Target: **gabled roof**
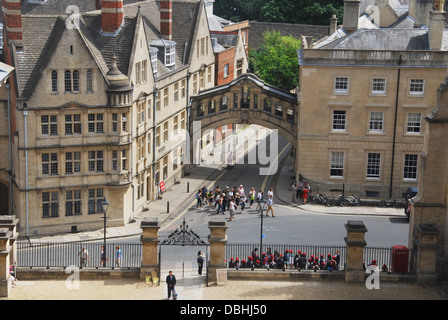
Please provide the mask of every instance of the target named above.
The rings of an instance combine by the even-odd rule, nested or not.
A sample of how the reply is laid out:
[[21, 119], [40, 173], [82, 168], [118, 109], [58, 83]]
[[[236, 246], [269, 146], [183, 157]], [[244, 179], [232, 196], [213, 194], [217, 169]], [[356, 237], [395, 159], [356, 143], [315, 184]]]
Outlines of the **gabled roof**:
[[[26, 99], [30, 97], [42, 73], [59, 42], [66, 27], [65, 22], [67, 16], [66, 11], [68, 5], [76, 5], [79, 9], [80, 15], [78, 32], [86, 45], [104, 76], [108, 73], [115, 55], [117, 67], [124, 75], [128, 75], [138, 18], [140, 14], [148, 45], [152, 40], [161, 39], [160, 30], [160, 2], [156, 0], [124, 0], [124, 21], [118, 33], [114, 36], [101, 34], [101, 10], [95, 10], [95, 0], [48, 0], [43, 4], [32, 4], [22, 0], [23, 49], [14, 55], [18, 87], [18, 97]], [[172, 69], [166, 68], [162, 61], [158, 60], [158, 76], [161, 77], [177, 70], [188, 64], [191, 54], [191, 49], [201, 2], [184, 0], [173, 1], [173, 39], [176, 43], [176, 68]]]
[[57, 16], [32, 16], [28, 15], [22, 17], [23, 35], [22, 33], [24, 47], [22, 51], [17, 51], [15, 55], [15, 64], [19, 96], [28, 98], [34, 90], [35, 85], [39, 79], [43, 68], [45, 68], [65, 29], [65, 20]]

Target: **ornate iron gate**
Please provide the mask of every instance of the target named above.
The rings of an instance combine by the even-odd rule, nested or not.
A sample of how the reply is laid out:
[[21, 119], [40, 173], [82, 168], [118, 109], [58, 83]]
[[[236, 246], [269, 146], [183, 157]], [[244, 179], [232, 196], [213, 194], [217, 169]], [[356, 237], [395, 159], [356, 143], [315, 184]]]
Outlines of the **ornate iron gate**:
[[[159, 279], [161, 279], [162, 257], [162, 247], [167, 245], [182, 246], [205, 246], [208, 253], [209, 243], [205, 241], [195, 232], [186, 224], [185, 218], [184, 217], [182, 224], [164, 239], [160, 242], [159, 247]], [[205, 262], [206, 266], [205, 270], [206, 274], [206, 283], [208, 287], [208, 258]]]

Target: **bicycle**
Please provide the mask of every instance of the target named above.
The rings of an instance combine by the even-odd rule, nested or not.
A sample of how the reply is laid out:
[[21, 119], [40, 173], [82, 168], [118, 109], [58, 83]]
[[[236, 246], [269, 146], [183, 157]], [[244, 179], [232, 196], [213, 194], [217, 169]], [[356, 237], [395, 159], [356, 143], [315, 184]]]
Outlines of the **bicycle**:
[[329, 206], [328, 200], [329, 200], [326, 196], [320, 193], [317, 193], [317, 194], [313, 196], [310, 198], [310, 202], [314, 204], [318, 203], [320, 204]]
[[404, 207], [404, 205], [403, 201], [398, 201], [395, 199], [385, 198], [387, 199], [381, 199], [379, 202], [379, 207], [384, 208], [388, 207], [392, 207], [397, 208]]
[[340, 195], [338, 199], [334, 201], [339, 205], [342, 206], [359, 206], [360, 204], [360, 198], [354, 195], [352, 196]]

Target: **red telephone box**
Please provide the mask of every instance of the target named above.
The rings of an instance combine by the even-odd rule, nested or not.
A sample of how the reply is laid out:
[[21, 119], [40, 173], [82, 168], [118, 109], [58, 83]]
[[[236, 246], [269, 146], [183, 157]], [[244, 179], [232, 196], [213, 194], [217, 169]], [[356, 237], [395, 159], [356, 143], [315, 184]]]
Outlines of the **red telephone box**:
[[407, 273], [408, 271], [408, 267], [409, 251], [407, 247], [399, 245], [397, 245], [392, 247], [391, 255], [392, 271], [393, 272]]

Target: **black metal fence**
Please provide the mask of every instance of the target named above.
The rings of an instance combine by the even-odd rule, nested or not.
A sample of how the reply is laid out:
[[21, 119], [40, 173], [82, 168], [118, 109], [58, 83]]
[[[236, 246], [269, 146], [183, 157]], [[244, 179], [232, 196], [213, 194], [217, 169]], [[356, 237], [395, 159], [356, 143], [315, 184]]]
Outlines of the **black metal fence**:
[[[70, 266], [87, 267], [104, 267], [101, 258], [103, 242], [65, 242], [17, 241], [17, 255], [18, 267], [66, 267]], [[132, 268], [141, 267], [142, 255], [142, 247], [141, 243], [122, 242], [106, 242], [106, 268]], [[84, 266], [81, 260], [83, 255], [81, 251], [84, 247], [88, 254], [88, 258]]]
[[226, 252], [225, 257], [227, 264], [231, 261], [232, 257], [235, 262], [238, 257], [239, 261], [246, 260], [251, 256], [253, 250], [257, 248], [258, 255], [261, 257], [269, 251], [273, 254], [277, 251], [281, 255], [285, 255], [286, 250], [292, 251], [293, 255], [296, 255], [300, 251], [301, 253], [306, 255], [307, 263], [308, 265], [308, 260], [312, 256], [320, 258], [322, 254], [325, 260], [329, 253], [332, 257], [339, 253], [339, 264], [338, 266], [340, 270], [344, 269], [346, 258], [346, 245], [311, 245], [289, 244], [263, 244], [263, 248], [260, 248], [260, 244], [250, 243], [228, 243], [226, 246]]

